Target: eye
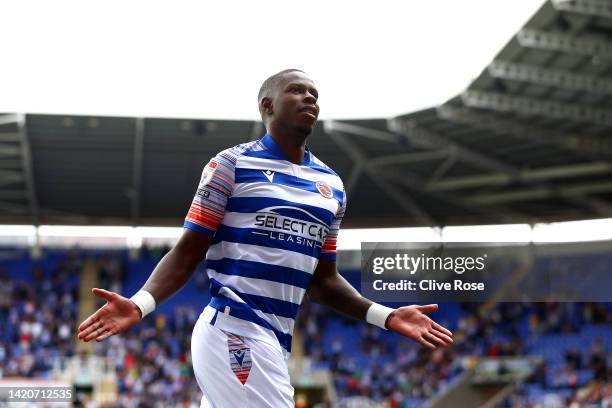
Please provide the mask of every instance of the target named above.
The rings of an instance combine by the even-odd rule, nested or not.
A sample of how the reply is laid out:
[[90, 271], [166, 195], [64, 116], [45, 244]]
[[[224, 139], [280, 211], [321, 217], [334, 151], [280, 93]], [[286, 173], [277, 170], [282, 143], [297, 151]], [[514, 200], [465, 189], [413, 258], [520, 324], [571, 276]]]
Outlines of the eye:
[[298, 87], [294, 86], [290, 88], [290, 92], [295, 93], [293, 94], [297, 94], [301, 93], [301, 89]]

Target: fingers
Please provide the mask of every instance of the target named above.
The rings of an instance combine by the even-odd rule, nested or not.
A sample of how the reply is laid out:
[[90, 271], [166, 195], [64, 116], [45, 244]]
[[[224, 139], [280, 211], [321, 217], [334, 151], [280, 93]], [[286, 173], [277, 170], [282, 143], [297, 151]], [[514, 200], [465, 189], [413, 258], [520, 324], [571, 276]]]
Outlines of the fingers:
[[110, 301], [114, 298], [115, 294], [115, 293], [107, 291], [103, 289], [95, 288], [93, 288], [92, 291], [95, 296], [100, 297], [108, 301]]
[[431, 332], [427, 332], [423, 334], [423, 338], [427, 339], [428, 340], [433, 344], [444, 347], [448, 346], [447, 345], [444, 340], [436, 336], [432, 333]]
[[110, 330], [106, 330], [103, 334], [95, 338], [96, 342], [100, 342], [113, 335], [114, 333]]
[[98, 314], [97, 312], [93, 314], [81, 323], [81, 324], [78, 328], [79, 332], [83, 331], [84, 330], [98, 320]]
[[104, 325], [100, 320], [95, 321], [87, 327], [80, 331], [77, 338], [86, 342], [89, 341], [98, 336], [105, 330]]
[[431, 334], [444, 341], [445, 345], [449, 345], [454, 343], [454, 340], [449, 336], [439, 331], [434, 328], [432, 328], [430, 332]]
[[446, 348], [451, 344], [453, 343], [452, 339], [449, 338], [441, 333], [440, 333], [433, 330], [423, 334], [423, 337], [427, 339], [431, 342], [435, 344], [443, 347]]
[[[110, 332], [101, 322], [97, 322], [100, 324], [93, 325], [88, 328], [86, 333], [79, 334], [79, 338], [84, 341], [88, 342], [94, 339], [98, 340], [97, 339], [101, 337], [105, 334]], [[103, 337], [105, 338], [109, 336]]]
[[438, 305], [436, 304], [429, 304], [427, 305], [417, 306], [417, 309], [421, 311], [423, 313], [430, 313], [434, 312], [438, 310]]
[[439, 324], [433, 321], [432, 320], [432, 325], [436, 330], [445, 334], [452, 337], [453, 336], [452, 332]]
[[436, 348], [436, 346], [428, 341], [423, 337], [421, 337], [417, 339], [418, 342], [425, 347], [431, 350], [435, 350]]
[[93, 320], [95, 315], [92, 315], [91, 317], [87, 319], [84, 323], [80, 325], [79, 330], [78, 339], [83, 340], [88, 337], [91, 333], [95, 332], [101, 325], [101, 321], [100, 323], [97, 319]]

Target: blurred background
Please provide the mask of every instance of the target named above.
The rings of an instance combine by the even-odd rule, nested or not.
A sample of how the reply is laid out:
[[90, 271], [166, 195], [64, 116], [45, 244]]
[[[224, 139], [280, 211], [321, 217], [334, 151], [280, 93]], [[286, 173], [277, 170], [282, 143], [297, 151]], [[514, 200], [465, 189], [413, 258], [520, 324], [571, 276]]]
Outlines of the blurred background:
[[[78, 407], [198, 407], [201, 395], [193, 376], [189, 344], [193, 325], [210, 296], [203, 263], [186, 287], [130, 332], [97, 345], [75, 342], [77, 324], [100, 306], [89, 290], [99, 286], [131, 297], [177, 239], [203, 167], [214, 154], [230, 146], [259, 138], [266, 132], [256, 115], [255, 95], [263, 78], [292, 64], [308, 71], [331, 106], [308, 140], [308, 148], [343, 177], [349, 202], [339, 241], [339, 269], [356, 288], [360, 288], [360, 242], [522, 242], [530, 249], [516, 254], [508, 247], [509, 264], [497, 266], [505, 278], [498, 288], [522, 286], [534, 271], [556, 271], [571, 277], [586, 293], [612, 287], [612, 3], [606, 0], [553, 0], [544, 2], [466, 2], [432, 11], [423, 4], [426, 25], [436, 34], [428, 44], [428, 31], [406, 34], [397, 27], [417, 24], [419, 8], [407, 10], [404, 23], [386, 1], [369, 17], [358, 14], [370, 9], [357, 2], [354, 19], [344, 13], [338, 21], [319, 14], [324, 28], [341, 21], [364, 31], [369, 23], [386, 16], [396, 24], [384, 32], [410, 44], [403, 49], [358, 37], [346, 46], [388, 50], [389, 62], [377, 54], [377, 72], [341, 69], [323, 58], [310, 65], [294, 55], [271, 66], [244, 57], [235, 65], [253, 64], [254, 80], [233, 66], [223, 78], [204, 73], [193, 85], [200, 95], [230, 94], [229, 102], [172, 110], [188, 95], [171, 93], [163, 78], [130, 68], [139, 55], [110, 63], [125, 66], [145, 100], [163, 100], [170, 105], [136, 104], [134, 90], [95, 75], [79, 77], [75, 88], [54, 77], [38, 78], [32, 65], [71, 73], [71, 63], [49, 57], [44, 37], [33, 47], [35, 59], [20, 78], [14, 61], [6, 64], [9, 81], [0, 102], [0, 170], [0, 385], [63, 384], [76, 387]], [[612, 407], [612, 302], [565, 303], [556, 301], [500, 303], [493, 297], [486, 303], [444, 303], [433, 318], [454, 331], [456, 344], [448, 350], [427, 351], [414, 343], [360, 322], [349, 321], [305, 300], [298, 318], [290, 368], [298, 407]], [[60, 34], [70, 41], [59, 43], [62, 58], [86, 58], [88, 64], [105, 66], [92, 50], [71, 48], [87, 20], [62, 24], [60, 12]], [[127, 48], [136, 37], [150, 54], [169, 46], [139, 34], [135, 25]], [[246, 93], [251, 96], [248, 115], [220, 110]], [[100, 14], [117, 19], [117, 30], [130, 26], [132, 9]], [[583, 271], [610, 271], [610, 282], [580, 279]], [[190, 73], [190, 64], [175, 61], [172, 81]], [[42, 19], [43, 7], [33, 20], [40, 23], [38, 38], [54, 19]], [[80, 103], [85, 93], [107, 99], [105, 104]], [[460, 47], [451, 42], [465, 31], [477, 33]], [[110, 59], [101, 35], [94, 48]], [[360, 81], [370, 75], [380, 83], [363, 86]], [[444, 78], [465, 71], [449, 86]], [[284, 13], [275, 9], [272, 19], [284, 20]], [[335, 58], [342, 57], [334, 34]], [[217, 92], [206, 80], [224, 85]], [[287, 28], [302, 33], [294, 20]], [[25, 11], [17, 7], [11, 11], [22, 18]], [[335, 75], [317, 80], [327, 69]], [[388, 100], [396, 104], [382, 109], [379, 105]], [[184, 54], [202, 55], [204, 47]], [[253, 30], [264, 19], [252, 18]], [[177, 10], [169, 11], [168, 22], [177, 16]], [[187, 26], [198, 25], [183, 14]], [[433, 76], [418, 70], [421, 63]], [[150, 12], [164, 12], [158, 4]]]

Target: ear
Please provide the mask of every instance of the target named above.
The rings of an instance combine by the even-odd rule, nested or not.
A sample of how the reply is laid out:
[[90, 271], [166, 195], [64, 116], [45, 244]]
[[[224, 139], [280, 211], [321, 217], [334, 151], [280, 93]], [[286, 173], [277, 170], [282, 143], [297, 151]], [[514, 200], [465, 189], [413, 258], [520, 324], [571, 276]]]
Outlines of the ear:
[[261, 101], [261, 106], [263, 113], [267, 114], [268, 115], [273, 113], [273, 108], [272, 99], [269, 97], [263, 97]]

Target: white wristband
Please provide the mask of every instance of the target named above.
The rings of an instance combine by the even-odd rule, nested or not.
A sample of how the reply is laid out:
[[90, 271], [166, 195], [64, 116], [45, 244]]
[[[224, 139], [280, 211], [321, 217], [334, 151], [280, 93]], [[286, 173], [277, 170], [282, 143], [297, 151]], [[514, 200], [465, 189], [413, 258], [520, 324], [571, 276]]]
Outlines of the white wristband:
[[141, 311], [143, 318], [148, 314], [155, 310], [156, 306], [156, 302], [153, 296], [149, 292], [144, 290], [140, 290], [129, 299], [136, 304]]
[[366, 317], [366, 321], [371, 324], [375, 325], [383, 329], [387, 330], [385, 323], [388, 317], [395, 309], [390, 308], [377, 303], [373, 303], [367, 311]]

